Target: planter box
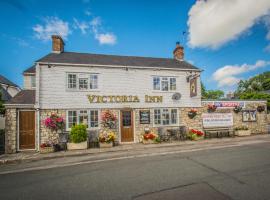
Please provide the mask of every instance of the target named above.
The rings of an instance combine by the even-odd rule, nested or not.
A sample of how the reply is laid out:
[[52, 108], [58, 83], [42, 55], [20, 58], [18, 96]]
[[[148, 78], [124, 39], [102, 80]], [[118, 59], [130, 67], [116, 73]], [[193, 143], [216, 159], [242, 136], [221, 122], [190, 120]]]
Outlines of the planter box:
[[105, 143], [107, 142], [101, 143], [100, 141], [99, 146], [101, 148], [109, 148], [113, 147], [113, 143], [112, 142], [110, 143]]
[[155, 141], [150, 139], [147, 140], [143, 139], [142, 142], [144, 144], [155, 144]]
[[250, 136], [251, 135], [251, 131], [249, 130], [237, 130], [236, 132], [235, 130], [235, 135], [237, 136], [241, 136], [239, 137], [244, 136]]
[[87, 141], [79, 143], [67, 143], [67, 149], [70, 150], [81, 150], [89, 148], [88, 147]]
[[42, 147], [44, 148], [40, 148], [40, 153], [44, 154], [47, 153], [53, 153], [54, 151], [54, 147]]

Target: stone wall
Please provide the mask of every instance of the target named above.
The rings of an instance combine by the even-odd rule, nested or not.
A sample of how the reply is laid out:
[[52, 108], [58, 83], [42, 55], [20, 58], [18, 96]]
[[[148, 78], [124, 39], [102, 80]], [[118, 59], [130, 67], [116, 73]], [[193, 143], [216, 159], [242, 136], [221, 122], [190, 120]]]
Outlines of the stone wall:
[[64, 110], [59, 110], [57, 109], [53, 110], [40, 110], [40, 143], [51, 142], [49, 141], [57, 143], [59, 135], [55, 132], [53, 132], [49, 129], [45, 127], [44, 122], [44, 121], [46, 118], [51, 116], [51, 114], [58, 114], [56, 115], [63, 117], [65, 121], [66, 119], [66, 111]]
[[12, 153], [16, 153], [17, 137], [17, 112], [16, 108], [8, 108], [7, 110], [6, 108], [5, 121], [6, 119], [5, 132], [5, 153], [9, 153], [8, 154]]

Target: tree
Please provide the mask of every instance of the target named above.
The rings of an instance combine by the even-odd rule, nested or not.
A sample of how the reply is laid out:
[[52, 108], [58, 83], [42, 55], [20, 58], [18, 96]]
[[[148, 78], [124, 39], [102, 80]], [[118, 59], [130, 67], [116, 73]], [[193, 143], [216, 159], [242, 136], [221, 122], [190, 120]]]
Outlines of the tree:
[[3, 104], [4, 104], [4, 101], [2, 99], [2, 94], [0, 91], [0, 115], [4, 115], [5, 113], [5, 108]]
[[269, 111], [270, 107], [270, 94], [263, 93], [253, 92], [247, 92], [240, 94], [239, 98], [242, 99], [247, 99], [262, 100], [266, 100], [267, 102], [267, 107]]
[[206, 90], [206, 89], [203, 83], [201, 83], [201, 91], [202, 99], [219, 99], [223, 97], [224, 97], [224, 92], [220, 90]]

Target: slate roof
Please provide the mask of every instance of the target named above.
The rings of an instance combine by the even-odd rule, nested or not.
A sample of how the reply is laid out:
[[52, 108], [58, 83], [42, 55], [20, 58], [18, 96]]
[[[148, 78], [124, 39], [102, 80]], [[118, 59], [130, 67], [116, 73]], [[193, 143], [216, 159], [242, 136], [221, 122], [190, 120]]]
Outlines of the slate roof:
[[0, 84], [0, 87], [1, 99], [5, 102], [9, 101], [12, 97]]
[[0, 82], [1, 84], [10, 85], [10, 86], [19, 87], [17, 85], [6, 78], [4, 76], [0, 75]]
[[[190, 64], [185, 61], [179, 61], [175, 59], [169, 58], [157, 58], [147, 57], [125, 56], [108, 55], [98, 54], [81, 53], [69, 52], [63, 52], [58, 54], [54, 53], [51, 53], [40, 59], [36, 62], [54, 63], [77, 64], [109, 65], [128, 66], [150, 67], [157, 68], [155, 67], [162, 68], [180, 69], [195, 70], [199, 70], [198, 68]], [[25, 71], [33, 71], [32, 67]]]
[[23, 73], [23, 74], [28, 73], [35, 73], [36, 71], [35, 65], [32, 66], [26, 69]]
[[22, 90], [6, 103], [7, 104], [35, 104], [35, 90]]

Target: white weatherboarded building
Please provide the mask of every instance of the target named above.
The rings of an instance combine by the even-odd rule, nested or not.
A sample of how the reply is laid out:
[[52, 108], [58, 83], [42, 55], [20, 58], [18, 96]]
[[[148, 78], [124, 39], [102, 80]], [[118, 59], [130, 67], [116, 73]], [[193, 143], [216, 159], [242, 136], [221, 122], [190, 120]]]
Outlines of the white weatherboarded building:
[[119, 56], [68, 52], [64, 52], [64, 43], [60, 36], [52, 36], [53, 44], [53, 52], [35, 62], [35, 64], [24, 72], [24, 80], [25, 86], [23, 90], [6, 104], [7, 109], [6, 150], [9, 153], [27, 149], [34, 149], [39, 150], [39, 145], [52, 137], [52, 133], [45, 128], [43, 124], [44, 119], [54, 113], [65, 117], [67, 132], [73, 124], [86, 123], [89, 130], [98, 130], [100, 126], [100, 120], [102, 112], [108, 109], [116, 114], [118, 121], [116, 130], [119, 143], [132, 142], [138, 142], [144, 128], [170, 127], [184, 125], [182, 118], [181, 109], [186, 108], [201, 107], [200, 69], [199, 69], [183, 60], [184, 48], [178, 44], [173, 53], [174, 58], [157, 58], [126, 56]]

